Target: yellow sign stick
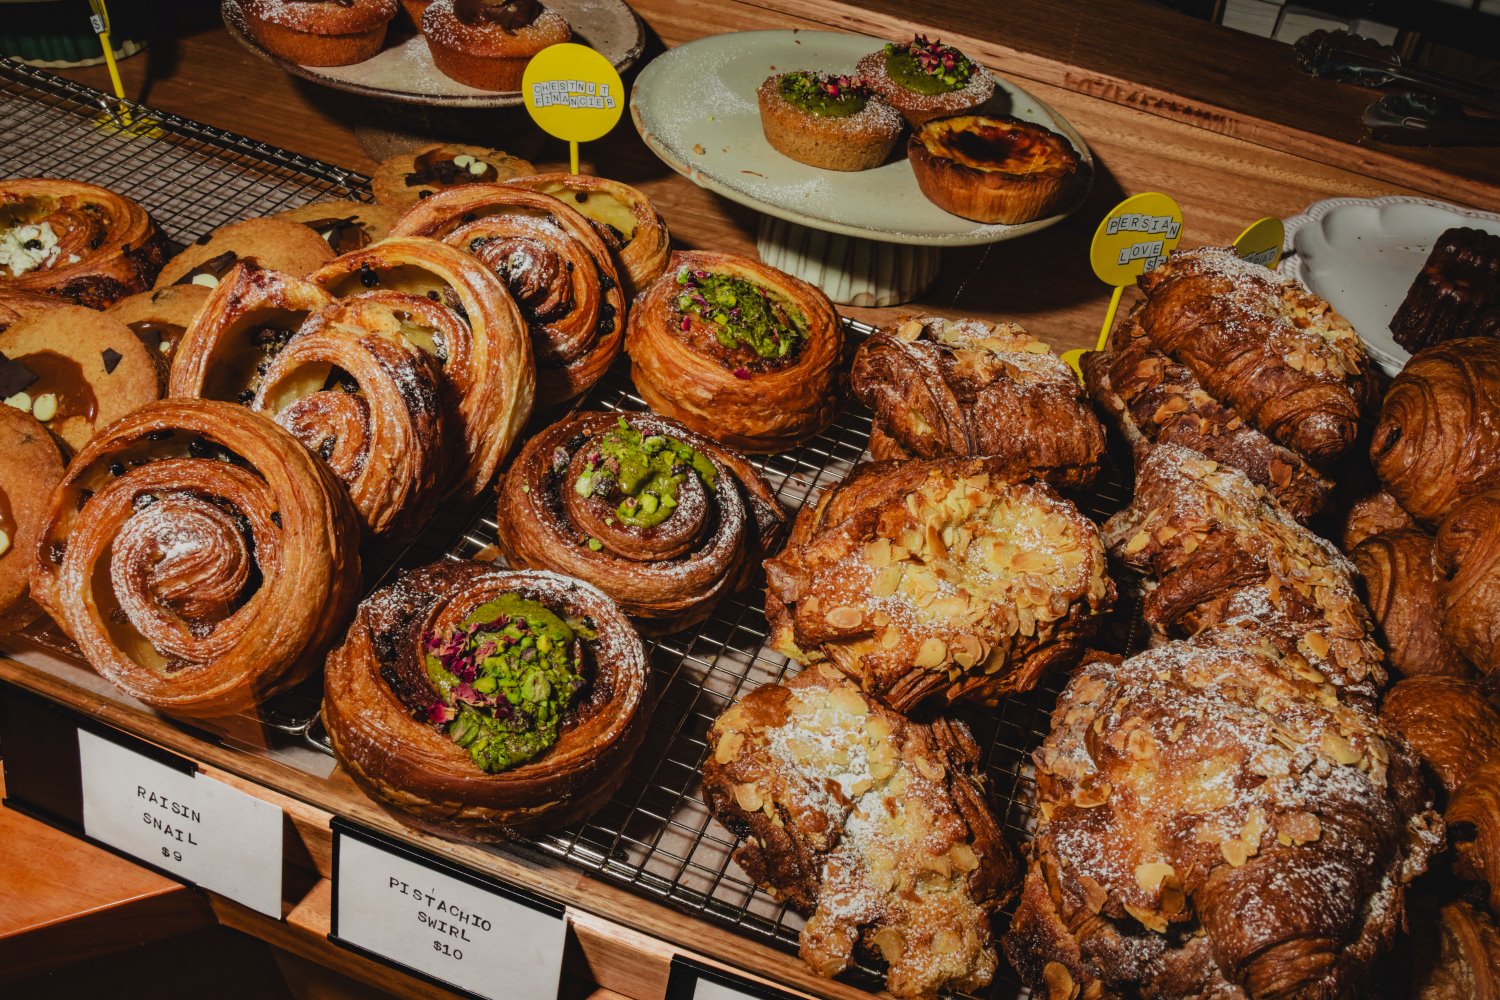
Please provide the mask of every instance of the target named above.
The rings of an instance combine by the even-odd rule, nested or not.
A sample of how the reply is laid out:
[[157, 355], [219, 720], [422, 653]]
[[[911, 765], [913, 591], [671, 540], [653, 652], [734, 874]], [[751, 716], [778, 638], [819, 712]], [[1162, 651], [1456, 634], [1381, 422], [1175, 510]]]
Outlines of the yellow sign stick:
[[1285, 229], [1281, 220], [1274, 217], [1265, 217], [1251, 224], [1235, 240], [1233, 245], [1240, 258], [1262, 265], [1274, 270], [1282, 257], [1285, 238]]
[[[110, 22], [107, 6], [104, 0], [89, 0], [91, 11], [90, 23], [99, 38], [103, 49], [103, 54], [115, 94], [123, 102], [125, 98], [125, 93], [122, 80], [113, 51]], [[122, 105], [121, 114], [125, 126], [130, 124], [130, 114]]]
[[569, 142], [571, 173], [579, 173], [579, 143], [601, 138], [613, 128], [623, 113], [626, 97], [620, 76], [612, 64], [597, 51], [576, 43], [561, 43], [544, 49], [531, 59], [523, 75], [522, 89], [526, 108], [537, 125], [550, 135]]

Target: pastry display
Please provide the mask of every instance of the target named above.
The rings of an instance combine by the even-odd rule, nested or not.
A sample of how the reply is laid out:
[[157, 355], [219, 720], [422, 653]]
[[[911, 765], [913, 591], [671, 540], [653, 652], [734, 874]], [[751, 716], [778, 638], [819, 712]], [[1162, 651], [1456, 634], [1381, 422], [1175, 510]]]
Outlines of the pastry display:
[[771, 75], [756, 91], [764, 137], [779, 152], [802, 163], [830, 170], [851, 171], [871, 169], [886, 161], [904, 129], [900, 114], [855, 77], [799, 70]]
[[508, 288], [528, 325], [537, 372], [537, 405], [547, 406], [577, 397], [593, 385], [619, 354], [624, 334], [626, 305], [613, 257], [589, 220], [557, 197], [519, 187], [485, 184], [438, 193], [411, 208], [392, 226], [392, 235], [436, 238], [463, 250], [492, 270]]
[[470, 562], [442, 562], [406, 572], [362, 601], [344, 642], [328, 656], [322, 714], [336, 755], [362, 789], [404, 821], [447, 836], [491, 840], [562, 827], [592, 813], [614, 793], [644, 735], [650, 712], [647, 656], [638, 636], [614, 603], [591, 585], [547, 573], [504, 570]]
[[993, 458], [865, 464], [799, 511], [784, 553], [765, 563], [770, 642], [776, 650], [805, 663], [827, 660], [897, 711], [907, 711], [926, 700], [995, 702], [1004, 694], [1031, 690], [1047, 672], [1076, 664], [1101, 615], [1116, 597], [1097, 527], [1052, 488]]
[[1416, 520], [1434, 526], [1464, 498], [1500, 485], [1500, 338], [1472, 338], [1445, 342], [1424, 351], [1410, 360], [1387, 391], [1370, 444], [1370, 459], [1383, 485]]
[[1466, 500], [1441, 523], [1432, 552], [1436, 572], [1443, 583], [1440, 588], [1443, 632], [1456, 648], [1487, 678], [1493, 680], [1500, 668], [1500, 490], [1493, 490]]
[[195, 284], [177, 284], [138, 293], [120, 300], [105, 311], [107, 315], [123, 323], [131, 329], [156, 361], [163, 386], [178, 344], [210, 296], [210, 288]]
[[35, 418], [13, 407], [0, 405], [0, 636], [19, 629], [42, 613], [28, 597], [32, 555], [52, 491], [61, 479], [64, 471], [64, 458], [53, 438]]
[[505, 183], [551, 195], [563, 201], [590, 221], [617, 261], [627, 304], [666, 270], [670, 253], [670, 235], [666, 222], [650, 199], [641, 191], [620, 182], [592, 175], [561, 173], [546, 173], [514, 177]]
[[279, 218], [245, 219], [227, 224], [203, 236], [167, 262], [158, 276], [154, 287], [161, 288], [176, 284], [197, 284], [212, 290], [239, 262], [303, 278], [335, 256], [328, 243], [317, 233], [303, 225]]
[[1476, 768], [1500, 752], [1500, 713], [1475, 684], [1462, 678], [1438, 676], [1410, 677], [1394, 685], [1383, 700], [1380, 715], [1383, 725], [1402, 738], [1429, 767], [1443, 793], [1450, 796], [1472, 776]]
[[1374, 405], [1376, 389], [1372, 365], [1356, 332], [1328, 303], [1306, 291], [1293, 279], [1241, 258], [1230, 248], [1200, 248], [1179, 252], [1137, 281], [1147, 298], [1137, 317], [1155, 346], [1191, 371], [1209, 395], [1226, 405], [1274, 441], [1298, 452], [1315, 465], [1326, 466], [1347, 453], [1356, 441], [1361, 420]]
[[1209, 395], [1189, 369], [1159, 350], [1133, 315], [1114, 336], [1114, 348], [1108, 352], [1086, 352], [1080, 361], [1089, 393], [1126, 442], [1138, 453], [1158, 442], [1183, 446], [1240, 471], [1272, 495], [1285, 510], [1304, 523], [1326, 507], [1334, 485], [1298, 453], [1275, 442]]
[[854, 395], [874, 412], [869, 449], [876, 460], [916, 457], [993, 456], [1062, 488], [1083, 488], [1094, 481], [1104, 449], [1104, 431], [1088, 406], [1072, 371], [1042, 342], [1015, 325], [917, 315], [881, 329], [862, 344], [852, 360], [851, 385]]
[[1341, 547], [1348, 553], [1366, 539], [1383, 532], [1418, 527], [1416, 523], [1391, 494], [1382, 489], [1355, 500], [1344, 514], [1341, 533]]
[[1390, 330], [1397, 344], [1413, 353], [1447, 340], [1479, 336], [1500, 336], [1500, 236], [1479, 229], [1454, 227], [1440, 234], [1427, 260], [1391, 321]]
[[666, 273], [638, 297], [629, 315], [626, 342], [634, 384], [645, 402], [657, 412], [736, 450], [757, 453], [782, 451], [812, 438], [833, 420], [839, 404], [837, 389], [844, 344], [842, 328], [830, 300], [813, 285], [748, 258], [724, 253], [693, 251], [674, 253]]
[[1439, 674], [1461, 677], [1472, 676], [1473, 668], [1442, 632], [1441, 582], [1433, 562], [1433, 539], [1413, 527], [1380, 533], [1363, 540], [1348, 553], [1364, 584], [1365, 599], [1390, 658], [1391, 666], [1404, 677]]
[[1311, 676], [1325, 678], [1349, 696], [1373, 701], [1387, 681], [1383, 652], [1372, 637], [1373, 625], [1354, 585], [1355, 568], [1333, 545], [1304, 528], [1241, 472], [1176, 445], [1158, 444], [1137, 465], [1134, 495], [1130, 506], [1110, 518], [1102, 533], [1112, 555], [1151, 578], [1142, 606], [1144, 620], [1157, 629], [1191, 635], [1218, 624], [1252, 631]]
[[1021, 224], [1053, 214], [1083, 192], [1089, 178], [1078, 152], [1066, 138], [1041, 125], [1006, 116], [965, 115], [930, 120], [915, 128], [907, 143], [908, 158], [922, 194], [944, 211], [981, 223]]
[[241, 8], [246, 26], [257, 41], [274, 55], [306, 66], [342, 66], [370, 59], [381, 49], [388, 26], [399, 10], [396, 0], [242, 0]]
[[913, 127], [918, 126], [931, 119], [975, 112], [994, 95], [995, 81], [984, 69], [953, 47], [918, 34], [907, 43], [891, 43], [859, 60], [855, 71], [868, 87], [900, 112]]
[[101, 428], [140, 406], [160, 398], [161, 388], [155, 359], [125, 324], [104, 314], [84, 307], [70, 305], [29, 315], [8, 326], [0, 336], [0, 402], [32, 415], [71, 449], [78, 450]]
[[1004, 943], [1011, 961], [1039, 997], [1143, 996], [1152, 998], [1341, 997], [1395, 937], [1401, 924], [1403, 890], [1442, 846], [1443, 823], [1429, 805], [1416, 763], [1370, 714], [1343, 702], [1330, 685], [1259, 645], [1236, 648], [1177, 640], [1119, 663], [1092, 663], [1075, 674], [1053, 711], [1051, 731], [1035, 754], [1039, 819], [1021, 900]]
[[980, 750], [962, 722], [940, 719], [925, 723], [909, 720], [869, 698], [825, 664], [748, 694], [713, 722], [703, 767], [704, 795], [715, 816], [744, 841], [733, 856], [755, 882], [810, 917], [801, 934], [801, 958], [820, 975], [832, 977], [849, 967], [857, 955], [882, 958], [886, 965], [886, 989], [896, 997], [932, 997], [942, 990], [979, 991], [990, 983], [998, 965], [989, 922], [1014, 889], [1017, 865], [989, 808], [980, 771]]
[[421, 27], [436, 67], [445, 75], [467, 85], [488, 91], [519, 92], [527, 62], [544, 48], [569, 41], [573, 33], [566, 19], [558, 12], [534, 0], [433, 0], [422, 15]]
[[0, 180], [0, 293], [41, 294], [98, 310], [125, 296], [150, 287], [167, 256], [167, 239], [140, 204], [104, 188], [76, 181], [16, 178]]
[[371, 185], [377, 202], [398, 213], [437, 193], [470, 184], [493, 184], [536, 173], [531, 163], [500, 151], [481, 147], [450, 144], [435, 144], [384, 160], [373, 175]]
[[278, 213], [272, 217], [299, 223], [311, 229], [326, 241], [334, 254], [338, 255], [360, 249], [386, 236], [397, 215], [395, 210], [379, 203], [344, 200], [312, 203]]
[[358, 519], [342, 485], [295, 438], [259, 414], [225, 402], [173, 399], [143, 406], [97, 433], [77, 455], [54, 493], [35, 548], [31, 592], [96, 670], [130, 695], [169, 714], [193, 717], [221, 716], [244, 710], [306, 678], [343, 629], [359, 595]]
[[721, 599], [747, 586], [763, 559], [778, 549], [788, 520], [770, 487], [745, 459], [670, 420], [647, 414], [581, 412], [558, 422], [530, 439], [521, 449], [501, 485], [496, 543], [507, 564], [522, 568], [548, 569], [590, 582], [608, 594], [646, 632], [671, 632], [704, 620]]

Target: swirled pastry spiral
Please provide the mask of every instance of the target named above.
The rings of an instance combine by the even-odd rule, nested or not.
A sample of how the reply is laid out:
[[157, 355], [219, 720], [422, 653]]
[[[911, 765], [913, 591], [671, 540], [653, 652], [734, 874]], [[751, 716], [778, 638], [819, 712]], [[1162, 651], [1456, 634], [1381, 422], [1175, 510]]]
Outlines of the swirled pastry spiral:
[[1409, 921], [1413, 935], [1426, 938], [1413, 964], [1414, 977], [1410, 984], [1402, 983], [1411, 991], [1405, 995], [1417, 1000], [1500, 1000], [1500, 931], [1491, 917], [1482, 910], [1460, 900], [1446, 904], [1439, 911], [1414, 914]]
[[668, 264], [671, 238], [665, 221], [651, 200], [641, 191], [624, 183], [592, 175], [564, 173], [545, 173], [508, 179], [507, 184], [539, 191], [560, 199], [588, 218], [619, 263], [627, 302], [661, 276]]
[[1461, 677], [1473, 676], [1473, 668], [1442, 631], [1442, 611], [1438, 577], [1433, 560], [1433, 539], [1416, 528], [1408, 528], [1379, 533], [1361, 542], [1348, 554], [1364, 584], [1365, 597], [1393, 666], [1404, 677], [1439, 674]]
[[512, 571], [470, 562], [443, 562], [407, 572], [363, 601], [342, 645], [328, 656], [323, 714], [335, 752], [357, 784], [405, 822], [446, 835], [486, 841], [560, 827], [591, 814], [614, 793], [644, 735], [650, 712], [647, 657], [637, 634], [613, 602], [591, 585], [544, 572]]
[[1500, 714], [1474, 682], [1455, 677], [1428, 676], [1408, 678], [1395, 684], [1382, 702], [1380, 716], [1386, 727], [1403, 738], [1411, 748], [1430, 768], [1443, 792], [1450, 796], [1472, 776], [1477, 768], [1500, 753]]
[[32, 555], [52, 491], [63, 476], [64, 459], [55, 441], [35, 418], [13, 407], [0, 406], [0, 636], [25, 626], [41, 612], [28, 597]]
[[1500, 759], [1492, 758], [1471, 769], [1467, 777], [1452, 795], [1444, 815], [1455, 852], [1454, 873], [1463, 878], [1483, 884], [1487, 889], [1487, 902], [1492, 912], [1500, 911]]
[[266, 418], [230, 403], [175, 399], [146, 405], [99, 432], [76, 456], [54, 494], [35, 551], [31, 592], [100, 673], [139, 700], [176, 716], [221, 716], [243, 710], [307, 677], [340, 633], [359, 596], [358, 520], [342, 486], [296, 439]]
[[1343, 515], [1340, 536], [1341, 547], [1348, 553], [1368, 538], [1383, 532], [1419, 527], [1411, 517], [1389, 493], [1382, 489], [1354, 500]]
[[1464, 500], [1443, 522], [1436, 537], [1433, 553], [1435, 568], [1441, 580], [1442, 625], [1445, 636], [1492, 684], [1500, 671], [1500, 489]]
[[98, 310], [123, 297], [149, 288], [166, 260], [167, 239], [139, 204], [101, 187], [76, 181], [37, 179], [0, 179], [0, 291], [39, 293]]
[[745, 459], [669, 420], [654, 415], [586, 412], [564, 419], [533, 437], [521, 450], [502, 483], [497, 520], [499, 550], [511, 566], [548, 569], [591, 582], [613, 598], [647, 632], [673, 631], [705, 619], [722, 598], [743, 588], [783, 537], [787, 518], [769, 486]]
[[580, 396], [600, 378], [618, 355], [622, 345], [626, 304], [613, 258], [587, 218], [553, 196], [509, 185], [471, 185], [431, 196], [409, 209], [392, 227], [392, 235], [438, 238], [475, 256], [505, 283], [528, 323], [537, 370], [537, 404], [546, 406]]
[[1101, 615], [1115, 597], [1097, 527], [1051, 488], [991, 458], [866, 464], [799, 512], [784, 552], [767, 563], [767, 614], [774, 648], [805, 663], [827, 659], [891, 707], [904, 712], [928, 698], [994, 703], [1002, 694], [1030, 690], [1047, 671], [1076, 662]]

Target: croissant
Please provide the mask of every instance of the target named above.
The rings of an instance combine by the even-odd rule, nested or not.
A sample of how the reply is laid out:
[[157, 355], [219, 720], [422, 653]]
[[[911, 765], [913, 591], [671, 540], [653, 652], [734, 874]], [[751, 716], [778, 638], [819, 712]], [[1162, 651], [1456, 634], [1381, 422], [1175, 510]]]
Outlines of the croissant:
[[1348, 452], [1357, 438], [1360, 420], [1375, 401], [1374, 371], [1357, 334], [1325, 301], [1302, 289], [1296, 281], [1241, 258], [1231, 248], [1201, 248], [1174, 254], [1167, 262], [1138, 279], [1147, 298], [1138, 315], [1142, 326], [1158, 348], [1188, 368], [1210, 395], [1227, 405], [1276, 442], [1296, 451], [1315, 464], [1329, 464]]
[[428, 197], [406, 211], [391, 228], [392, 235], [434, 237], [468, 252], [497, 274], [510, 290], [528, 324], [537, 369], [537, 401], [542, 407], [577, 397], [587, 391], [611, 365], [621, 349], [626, 306], [613, 258], [587, 218], [551, 195], [508, 185], [468, 185]]
[[402, 323], [400, 335], [433, 355], [441, 363], [444, 377], [456, 395], [467, 461], [459, 481], [466, 496], [476, 496], [488, 486], [531, 414], [537, 378], [525, 321], [502, 283], [481, 263], [461, 251], [434, 240], [415, 237], [392, 237], [338, 258], [310, 276], [311, 281], [338, 297], [379, 290], [425, 299], [446, 309], [414, 308]]
[[1451, 842], [1455, 852], [1454, 873], [1462, 878], [1486, 884], [1488, 890], [1487, 901], [1492, 912], [1500, 911], [1500, 759], [1492, 758], [1475, 767], [1471, 766], [1467, 777], [1451, 797], [1444, 818], [1448, 825]]
[[1102, 531], [1110, 553], [1128, 566], [1153, 578], [1141, 613], [1156, 628], [1191, 634], [1222, 623], [1252, 630], [1315, 676], [1326, 677], [1351, 697], [1373, 699], [1387, 682], [1383, 653], [1372, 637], [1372, 625], [1354, 584], [1355, 567], [1328, 542], [1305, 529], [1241, 472], [1175, 445], [1158, 444], [1137, 463], [1135, 492], [1131, 505], [1110, 518]]
[[1188, 640], [1165, 643], [1121, 663], [1090, 663], [1074, 675], [1053, 712], [1050, 733], [1034, 756], [1038, 790], [1037, 827], [1020, 904], [1003, 944], [1034, 995], [1057, 997], [1140, 996], [1152, 998], [1342, 997], [1401, 927], [1403, 890], [1441, 848], [1443, 822], [1425, 799], [1420, 773], [1402, 743], [1389, 737], [1373, 717], [1341, 700], [1330, 685], [1262, 647], [1231, 648]]
[[308, 677], [340, 633], [357, 601], [360, 581], [358, 520], [342, 486], [296, 439], [266, 418], [234, 404], [176, 398], [144, 406], [99, 432], [76, 456], [52, 498], [36, 545], [31, 594], [63, 629], [94, 668], [130, 695], [169, 714], [192, 717], [219, 716], [242, 711]]
[[598, 176], [566, 173], [545, 173], [507, 179], [506, 184], [542, 192], [560, 199], [589, 219], [618, 262], [627, 302], [661, 276], [668, 264], [671, 238], [665, 221], [648, 196], [634, 187]]
[[667, 633], [704, 620], [723, 597], [743, 589], [784, 536], [787, 518], [769, 485], [745, 459], [669, 420], [651, 415], [586, 412], [564, 419], [533, 437], [521, 450], [501, 485], [497, 523], [497, 544], [508, 565], [552, 570], [591, 582], [613, 598], [646, 631]]
[[991, 919], [1013, 891], [1018, 869], [986, 800], [978, 747], [963, 723], [940, 719], [927, 723], [912, 721], [868, 698], [825, 663], [782, 683], [762, 686], [739, 700], [712, 724], [703, 770], [704, 795], [714, 815], [743, 841], [733, 856], [751, 878], [810, 917], [801, 935], [801, 957], [820, 975], [832, 977], [850, 966], [856, 952], [886, 959], [886, 989], [897, 997], [932, 997], [943, 989], [978, 990], [989, 984], [998, 963], [990, 931]]
[[851, 376], [853, 393], [874, 412], [870, 448], [876, 460], [915, 457], [1000, 456], [1058, 487], [1079, 488], [1089, 485], [1097, 474], [1104, 445], [1103, 430], [1086, 403], [1072, 371], [1043, 344], [1014, 324], [993, 325], [974, 320], [952, 321], [932, 316], [908, 318], [873, 334], [855, 353]]
[[1500, 485], [1500, 338], [1470, 338], [1444, 342], [1413, 357], [1392, 383], [1381, 408], [1370, 446], [1370, 457], [1382, 484], [1415, 519], [1434, 526], [1464, 498]]
[[1130, 445], [1138, 451], [1158, 441], [1183, 446], [1239, 470], [1273, 496], [1296, 519], [1305, 522], [1325, 508], [1334, 486], [1294, 450], [1277, 444], [1206, 393], [1193, 373], [1158, 349], [1133, 315], [1118, 335], [1112, 353], [1087, 352], [1081, 362], [1090, 395]]
[[1486, 913], [1461, 900], [1447, 904], [1420, 925], [1413, 921], [1413, 934], [1425, 932], [1432, 940], [1428, 953], [1419, 958], [1409, 996], [1417, 1000], [1497, 1000], [1500, 996], [1500, 930]]
[[1382, 489], [1352, 501], [1344, 515], [1341, 533], [1341, 547], [1348, 553], [1366, 539], [1383, 532], [1417, 528], [1417, 524], [1390, 494]]
[[842, 328], [828, 298], [812, 285], [749, 258], [697, 250], [673, 255], [667, 272], [638, 297], [630, 315], [626, 339], [633, 382], [650, 408], [730, 447], [744, 452], [766, 453], [784, 450], [810, 439], [831, 424], [838, 407], [838, 370], [844, 347]]
[[1096, 526], [1051, 488], [995, 459], [956, 459], [863, 464], [847, 480], [800, 509], [784, 553], [767, 562], [767, 611], [773, 648], [806, 663], [827, 659], [871, 693], [901, 712], [929, 698], [995, 703], [1002, 694], [1030, 690], [1047, 671], [1076, 662], [1099, 617], [1116, 597]]
[[1440, 582], [1433, 563], [1433, 540], [1420, 530], [1410, 528], [1380, 533], [1360, 543], [1348, 554], [1365, 586], [1366, 602], [1379, 629], [1393, 666], [1403, 677], [1437, 673], [1468, 678], [1474, 670], [1443, 633], [1441, 623]]
[[1472, 775], [1477, 767], [1493, 757], [1500, 748], [1500, 715], [1474, 683], [1456, 677], [1429, 676], [1408, 678], [1393, 686], [1382, 703], [1380, 717], [1387, 728], [1398, 734], [1431, 769], [1444, 793], [1450, 796]]
[[1500, 669], [1500, 489], [1467, 499], [1444, 520], [1436, 536], [1433, 557], [1437, 573], [1445, 582], [1441, 587], [1443, 631], [1452, 644], [1488, 678], [1493, 678]]
[[166, 260], [168, 240], [142, 207], [133, 201], [101, 187], [77, 181], [37, 179], [0, 179], [0, 217], [5, 228], [0, 234], [0, 292], [43, 294], [98, 310], [125, 296], [149, 288]]
[[401, 820], [441, 835], [491, 841], [564, 826], [594, 812], [618, 789], [649, 722], [648, 660], [638, 636], [613, 602], [591, 585], [544, 572], [509, 571], [470, 562], [441, 562], [406, 572], [364, 599], [343, 643], [328, 656], [322, 714], [336, 755], [360, 788]]
[[19, 629], [38, 616], [40, 611], [29, 598], [30, 560], [51, 493], [62, 477], [65, 463], [59, 448], [43, 426], [31, 416], [13, 407], [0, 405], [0, 636]]

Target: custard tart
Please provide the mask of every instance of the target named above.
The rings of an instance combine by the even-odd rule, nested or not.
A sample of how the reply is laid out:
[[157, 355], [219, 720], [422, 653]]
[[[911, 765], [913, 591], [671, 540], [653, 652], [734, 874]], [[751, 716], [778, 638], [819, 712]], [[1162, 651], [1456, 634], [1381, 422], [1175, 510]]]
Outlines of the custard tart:
[[909, 158], [920, 189], [928, 199], [949, 213], [983, 223], [1019, 224], [1050, 215], [1072, 196], [1086, 174], [1078, 152], [1066, 138], [1040, 125], [1009, 117], [966, 115], [929, 121], [914, 131], [908, 142]]

